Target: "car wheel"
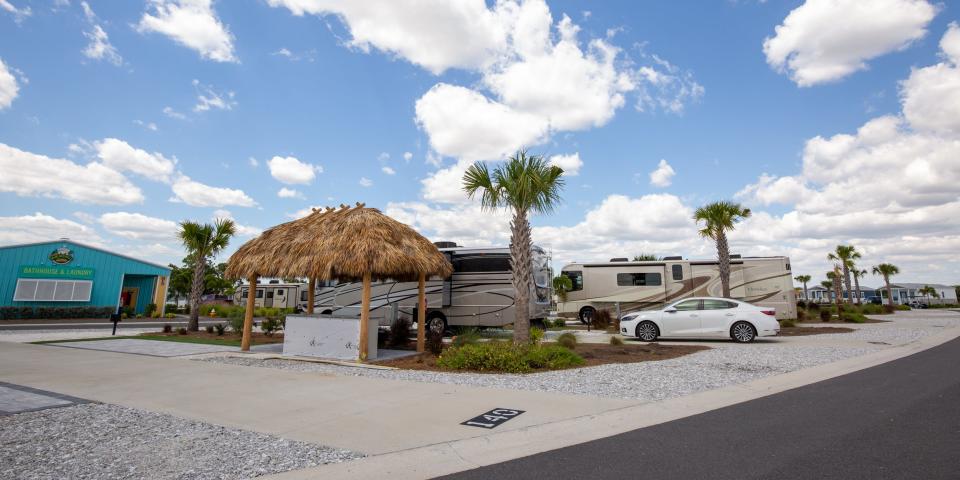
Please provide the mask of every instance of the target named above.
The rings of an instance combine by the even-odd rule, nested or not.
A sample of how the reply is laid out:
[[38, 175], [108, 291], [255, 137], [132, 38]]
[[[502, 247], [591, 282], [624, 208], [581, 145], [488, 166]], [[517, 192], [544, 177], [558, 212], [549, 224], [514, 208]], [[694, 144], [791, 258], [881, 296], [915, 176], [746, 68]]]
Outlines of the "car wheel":
[[578, 317], [582, 324], [586, 325], [592, 323], [592, 320], [595, 313], [595, 309], [591, 307], [583, 307], [579, 312]]
[[644, 321], [639, 324], [636, 328], [636, 337], [642, 341], [649, 342], [655, 341], [659, 335], [658, 327], [652, 322], [648, 321]]
[[731, 328], [731, 338], [738, 343], [750, 343], [756, 338], [757, 334], [755, 329], [750, 323], [740, 321], [742, 322], [736, 322]]

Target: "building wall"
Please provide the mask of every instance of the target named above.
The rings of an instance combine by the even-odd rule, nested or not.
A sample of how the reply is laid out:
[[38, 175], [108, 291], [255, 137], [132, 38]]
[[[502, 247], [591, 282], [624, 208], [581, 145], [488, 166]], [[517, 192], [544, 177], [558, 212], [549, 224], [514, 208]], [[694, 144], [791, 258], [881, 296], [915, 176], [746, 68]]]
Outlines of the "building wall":
[[[135, 309], [136, 313], [145, 313], [147, 305], [154, 302], [154, 291], [156, 280], [156, 276], [136, 276], [126, 275], [123, 282], [123, 288], [132, 287], [139, 289]], [[162, 308], [163, 304], [158, 304], [157, 307]]]
[[[130, 274], [169, 277], [169, 269], [91, 248], [68, 241], [55, 241], [39, 244], [20, 246], [0, 247], [0, 305], [15, 306], [56, 307], [94, 306], [96, 307], [117, 306], [124, 274]], [[49, 258], [50, 253], [63, 245], [72, 250], [73, 260], [66, 266], [93, 268], [93, 281], [90, 302], [31, 302], [13, 301], [14, 294], [21, 266], [48, 266], [53, 265]], [[141, 291], [140, 295], [145, 301], [143, 307], [152, 301], [152, 279], [150, 288]]]

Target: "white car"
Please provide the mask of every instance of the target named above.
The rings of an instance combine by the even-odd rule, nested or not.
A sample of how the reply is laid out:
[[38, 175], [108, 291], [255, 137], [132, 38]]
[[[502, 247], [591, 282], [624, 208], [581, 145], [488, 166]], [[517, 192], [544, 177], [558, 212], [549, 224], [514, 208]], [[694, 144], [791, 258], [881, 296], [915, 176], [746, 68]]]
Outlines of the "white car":
[[661, 310], [633, 312], [623, 316], [620, 324], [621, 334], [636, 337], [643, 341], [650, 342], [660, 338], [732, 338], [735, 342], [745, 343], [752, 342], [757, 336], [774, 336], [779, 334], [780, 326], [775, 316], [775, 309], [768, 307], [758, 307], [745, 302], [723, 298], [703, 297], [694, 297], [680, 300], [669, 304]]

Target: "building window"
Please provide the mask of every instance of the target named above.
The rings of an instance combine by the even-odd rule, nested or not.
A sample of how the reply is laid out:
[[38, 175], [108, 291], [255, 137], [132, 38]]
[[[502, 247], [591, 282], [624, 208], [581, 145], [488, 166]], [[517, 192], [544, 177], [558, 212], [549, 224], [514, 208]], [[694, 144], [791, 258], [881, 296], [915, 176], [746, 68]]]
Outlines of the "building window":
[[661, 274], [657, 273], [617, 273], [617, 282], [618, 286], [658, 286], [662, 284], [661, 278]]
[[92, 281], [78, 280], [55, 280], [33, 279], [18, 279], [14, 295], [14, 301], [37, 301], [66, 302], [89, 302], [92, 290]]
[[582, 271], [563, 271], [562, 274], [570, 278], [572, 286], [571, 291], [578, 291], [583, 290], [583, 276]]
[[672, 266], [672, 276], [673, 280], [678, 281], [683, 280], [683, 270], [682, 265], [676, 264]]

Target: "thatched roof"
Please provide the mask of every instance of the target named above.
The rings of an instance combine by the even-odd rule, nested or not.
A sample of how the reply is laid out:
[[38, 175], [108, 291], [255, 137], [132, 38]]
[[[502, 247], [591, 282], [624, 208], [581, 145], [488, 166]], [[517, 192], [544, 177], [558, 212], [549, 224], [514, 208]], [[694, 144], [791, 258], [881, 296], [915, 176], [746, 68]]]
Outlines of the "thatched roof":
[[452, 266], [433, 244], [410, 227], [387, 216], [378, 210], [359, 203], [354, 207], [316, 209], [306, 217], [272, 227], [240, 247], [229, 259], [226, 276], [230, 278], [247, 278], [253, 275], [273, 277], [310, 277], [322, 280], [357, 280], [369, 271], [375, 279], [414, 280], [422, 273], [431, 276], [448, 277], [452, 271]]

